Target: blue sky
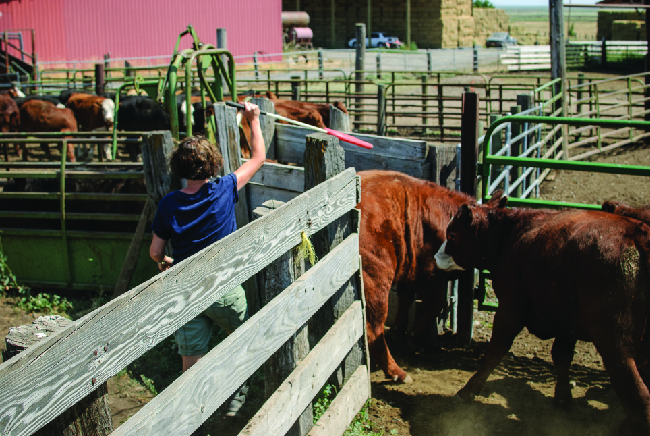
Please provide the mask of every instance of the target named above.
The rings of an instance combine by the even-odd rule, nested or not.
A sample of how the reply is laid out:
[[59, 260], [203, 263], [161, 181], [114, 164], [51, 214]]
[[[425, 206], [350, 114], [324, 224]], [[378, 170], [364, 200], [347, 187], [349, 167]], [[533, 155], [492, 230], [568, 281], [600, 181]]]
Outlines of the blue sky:
[[[548, 0], [528, 0], [524, 1], [520, 0], [491, 0], [493, 4], [497, 7], [510, 6], [548, 6], [549, 3]], [[566, 5], [570, 3], [575, 4], [595, 4], [597, 0], [563, 0]]]

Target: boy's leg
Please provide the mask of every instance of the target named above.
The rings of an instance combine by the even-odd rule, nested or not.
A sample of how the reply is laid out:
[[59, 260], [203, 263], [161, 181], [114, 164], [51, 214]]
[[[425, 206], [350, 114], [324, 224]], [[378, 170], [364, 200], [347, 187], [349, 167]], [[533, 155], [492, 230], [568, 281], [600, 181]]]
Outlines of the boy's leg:
[[175, 332], [175, 337], [183, 362], [183, 373], [197, 362], [209, 351], [209, 342], [212, 334], [213, 322], [209, 317], [201, 314], [184, 325]]
[[[212, 320], [229, 334], [235, 330], [248, 319], [248, 311], [246, 298], [244, 290], [240, 285], [208, 308], [204, 313]], [[226, 415], [231, 417], [235, 417], [245, 402], [248, 390], [248, 380], [229, 398], [228, 405], [228, 411]]]

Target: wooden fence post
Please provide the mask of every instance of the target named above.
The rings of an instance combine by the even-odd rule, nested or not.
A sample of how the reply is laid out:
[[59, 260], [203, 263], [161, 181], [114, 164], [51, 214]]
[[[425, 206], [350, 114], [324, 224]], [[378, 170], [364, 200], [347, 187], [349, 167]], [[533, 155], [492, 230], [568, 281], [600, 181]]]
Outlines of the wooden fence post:
[[[520, 155], [522, 151], [522, 140], [512, 141], [510, 149], [510, 156], [516, 157]], [[521, 134], [523, 124], [513, 122], [511, 125], [511, 138], [514, 138]], [[511, 184], [521, 176], [523, 170], [521, 166], [516, 166], [510, 171], [513, 178]], [[522, 186], [520, 183], [511, 194], [514, 197], [520, 198], [522, 194]], [[511, 107], [511, 115], [518, 115], [521, 111], [521, 106], [517, 105]]]
[[[113, 432], [113, 424], [107, 399], [107, 382], [104, 382], [88, 395], [45, 425], [33, 435], [38, 436], [107, 436]], [[3, 354], [3, 361], [6, 361], [48, 336], [55, 334], [70, 325], [72, 321], [57, 315], [39, 317], [32, 324], [11, 328], [6, 338], [6, 350]], [[95, 383], [93, 378], [89, 383]], [[106, 348], [111, 345], [107, 343]]]
[[[269, 159], [275, 159], [275, 118], [264, 115], [260, 115], [260, 121], [262, 133], [266, 150], [266, 157]], [[263, 98], [252, 98], [251, 102], [258, 105], [261, 111], [271, 113], [275, 113], [274, 104], [271, 100], [261, 97]]]
[[[223, 176], [231, 173], [238, 169], [242, 164], [239, 132], [239, 127], [237, 123], [237, 110], [222, 103], [216, 103], [214, 106], [216, 125], [217, 129], [216, 136], [224, 162], [224, 167], [221, 175]], [[244, 187], [239, 193], [239, 200], [235, 208], [235, 212], [237, 227], [241, 228], [250, 222], [250, 213], [248, 205], [248, 187]], [[246, 292], [247, 301], [250, 315], [254, 314], [259, 310], [260, 304], [260, 298], [258, 284], [255, 277], [251, 277], [246, 281], [242, 285]]]
[[351, 132], [350, 123], [350, 116], [337, 108], [331, 105], [330, 106], [330, 127], [331, 129], [343, 132]]
[[381, 79], [381, 50], [378, 50], [376, 56], [376, 70], [377, 78], [380, 79]]
[[422, 85], [421, 83], [422, 107], [422, 123], [424, 127], [423, 133], [426, 134], [428, 130], [426, 126], [428, 123], [427, 111], [428, 101], [428, 84], [427, 86], [428, 79], [428, 75], [422, 75], [421, 78]]
[[292, 100], [296, 101], [300, 101], [301, 97], [301, 89], [299, 80], [302, 78], [299, 76], [291, 76], [291, 86]]
[[386, 86], [378, 83], [377, 87], [378, 91], [377, 92], [378, 116], [377, 117], [377, 135], [381, 136], [385, 136], [386, 130], [386, 99], [385, 90]]
[[[308, 324], [305, 324], [281, 347], [264, 363], [265, 383], [265, 398], [269, 399], [296, 367], [299, 361], [303, 360], [309, 354], [310, 348], [308, 333]], [[263, 300], [265, 304], [269, 303], [272, 299], [281, 293], [305, 272], [305, 259], [300, 259], [295, 250], [290, 250], [269, 265], [263, 270], [264, 278]], [[286, 435], [293, 436], [305, 436], [313, 426], [313, 415], [311, 402]], [[256, 218], [264, 216], [285, 203], [275, 200], [270, 200], [254, 210], [252, 217]]]
[[[461, 191], [476, 197], [476, 193], [478, 138], [479, 104], [478, 94], [473, 92], [464, 92], [462, 102], [461, 135]], [[473, 337], [473, 300], [474, 270], [465, 272], [459, 280], [458, 293], [458, 335], [460, 344], [466, 346], [470, 345]]]
[[[355, 68], [355, 94], [362, 94], [364, 91], [364, 84], [362, 83], [364, 79], [366, 45], [365, 43], [366, 39], [366, 28], [364, 23], [356, 23], [356, 39], [357, 43], [356, 45]], [[362, 125], [358, 123], [363, 122], [363, 116], [361, 112], [357, 112], [355, 115], [355, 124], [354, 129], [358, 132]], [[355, 108], [357, 111], [363, 109], [363, 98], [357, 96], [355, 99]]]
[[[337, 138], [321, 133], [315, 133], [307, 136], [307, 140], [304, 161], [305, 165], [305, 191], [310, 189], [345, 170], [345, 153]], [[310, 335], [316, 343], [355, 300], [360, 299], [358, 279], [351, 278], [327, 303], [323, 305], [310, 321]], [[357, 212], [352, 211], [329, 224], [326, 228], [312, 235], [311, 239], [318, 257], [322, 258], [339, 244], [349, 235], [354, 232], [358, 232], [359, 221]], [[340, 387], [347, 381], [361, 363], [362, 358], [363, 337], [350, 351], [341, 366], [335, 371], [332, 382]]]
[[104, 96], [105, 78], [105, 71], [104, 64], [100, 63], [95, 64], [95, 91], [96, 95], [100, 96]]
[[149, 198], [153, 203], [156, 210], [158, 204], [163, 197], [174, 190], [180, 189], [180, 180], [173, 176], [169, 169], [169, 157], [174, 147], [171, 132], [167, 131], [154, 131], [143, 134], [142, 153], [143, 167], [145, 175], [145, 182]]

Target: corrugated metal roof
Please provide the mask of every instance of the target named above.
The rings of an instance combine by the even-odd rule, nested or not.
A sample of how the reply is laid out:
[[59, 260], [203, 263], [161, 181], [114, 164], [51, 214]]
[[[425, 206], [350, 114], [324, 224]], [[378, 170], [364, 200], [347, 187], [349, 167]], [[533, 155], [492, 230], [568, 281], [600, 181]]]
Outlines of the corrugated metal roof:
[[[110, 52], [111, 58], [136, 57], [171, 55], [179, 33], [185, 30], [188, 24], [193, 24], [203, 42], [216, 45], [216, 28], [227, 28], [228, 47], [234, 55], [252, 54], [257, 51], [269, 53], [282, 53], [281, 0], [170, 0], [163, 2], [155, 0], [10, 0], [0, 3], [0, 31], [7, 29], [35, 28], [36, 51], [39, 61], [64, 61], [102, 59], [104, 54]], [[189, 48], [190, 42], [187, 36], [181, 48]]]

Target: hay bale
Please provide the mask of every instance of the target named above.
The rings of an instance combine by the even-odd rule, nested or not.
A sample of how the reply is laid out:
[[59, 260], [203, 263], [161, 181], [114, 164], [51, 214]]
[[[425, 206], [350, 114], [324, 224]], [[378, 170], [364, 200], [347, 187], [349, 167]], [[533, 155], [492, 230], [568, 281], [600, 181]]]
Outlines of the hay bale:
[[613, 40], [612, 27], [614, 21], [629, 20], [635, 21], [638, 20], [644, 21], [645, 18], [643, 13], [635, 11], [598, 11], [598, 25], [597, 40], [601, 41], [603, 37], [607, 40]]
[[642, 41], [646, 39], [646, 35], [645, 22], [636, 20], [614, 20], [611, 27], [612, 39], [614, 41]]

